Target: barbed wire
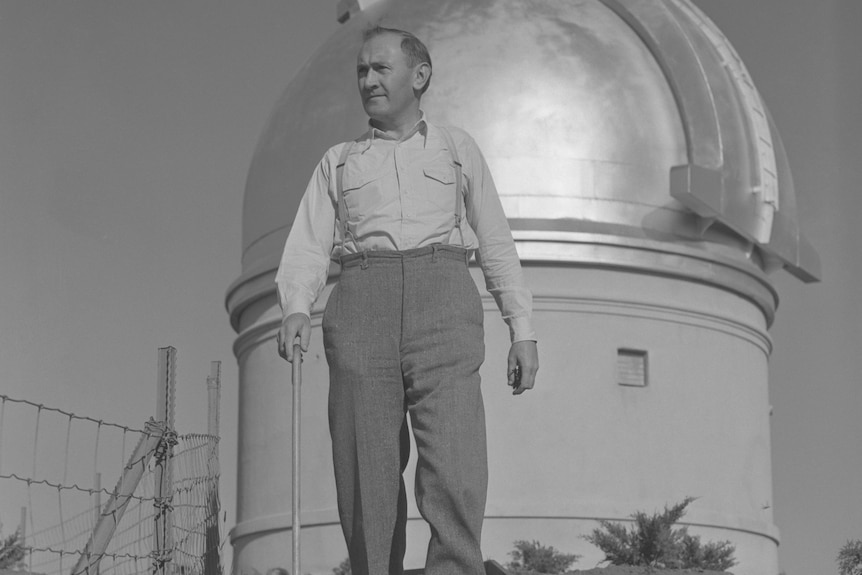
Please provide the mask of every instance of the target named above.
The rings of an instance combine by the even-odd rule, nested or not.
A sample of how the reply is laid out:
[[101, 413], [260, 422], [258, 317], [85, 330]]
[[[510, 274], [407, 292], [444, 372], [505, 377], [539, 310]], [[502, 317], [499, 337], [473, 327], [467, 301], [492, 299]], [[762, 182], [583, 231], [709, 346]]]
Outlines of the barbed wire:
[[[76, 483], [68, 485], [57, 481], [51, 481], [47, 479], [37, 479], [21, 476], [16, 473], [0, 473], [0, 479], [5, 479], [16, 480], [29, 486], [34, 485], [40, 485], [49, 487], [59, 490], [68, 490], [75, 491], [92, 496], [96, 494], [112, 495], [113, 491], [105, 487], [98, 489], [89, 488], [80, 486]], [[191, 477], [181, 478], [175, 482], [185, 483], [186, 481], [193, 484], [188, 487], [179, 488], [178, 491], [187, 490], [192, 490], [196, 486], [202, 483], [206, 483], [212, 480], [208, 477], [195, 476]], [[124, 470], [128, 470], [146, 461], [150, 456], [146, 455], [129, 462], [124, 466]], [[184, 450], [174, 455], [172, 459], [180, 458], [184, 455], [193, 451], [207, 446], [197, 446], [188, 450]], [[143, 498], [132, 495], [130, 499], [140, 499], [145, 500], [154, 498]], [[204, 437], [218, 439], [213, 436], [203, 435], [197, 435], [197, 437]], [[185, 436], [178, 436], [181, 442]]]
[[113, 427], [128, 432], [144, 434], [148, 433], [147, 431], [120, 424], [110, 422], [85, 416], [80, 416], [70, 412], [60, 409], [33, 402], [26, 400], [13, 398], [4, 394], [0, 394], [0, 402], [8, 402], [28, 405], [35, 408], [40, 411], [48, 411], [58, 413], [70, 418], [95, 423], [100, 426]]

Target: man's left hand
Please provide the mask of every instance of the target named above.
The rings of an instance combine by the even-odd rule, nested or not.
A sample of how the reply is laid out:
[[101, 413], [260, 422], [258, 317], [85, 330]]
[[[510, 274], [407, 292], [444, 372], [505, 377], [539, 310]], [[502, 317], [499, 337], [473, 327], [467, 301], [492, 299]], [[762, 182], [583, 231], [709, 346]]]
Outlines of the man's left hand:
[[512, 344], [508, 356], [508, 385], [513, 387], [513, 395], [519, 395], [525, 391], [533, 388], [538, 367], [538, 354], [536, 342], [527, 340], [525, 341], [519, 341]]

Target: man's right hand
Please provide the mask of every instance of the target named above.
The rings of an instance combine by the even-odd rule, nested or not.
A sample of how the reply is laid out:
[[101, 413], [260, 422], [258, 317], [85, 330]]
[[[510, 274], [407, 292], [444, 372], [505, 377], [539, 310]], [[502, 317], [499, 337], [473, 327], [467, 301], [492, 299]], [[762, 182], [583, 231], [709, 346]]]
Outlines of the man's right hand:
[[299, 344], [303, 352], [307, 352], [311, 330], [310, 317], [303, 313], [294, 313], [283, 319], [282, 323], [277, 336], [278, 351], [280, 356], [290, 362], [293, 362], [293, 348], [297, 338], [299, 338]]

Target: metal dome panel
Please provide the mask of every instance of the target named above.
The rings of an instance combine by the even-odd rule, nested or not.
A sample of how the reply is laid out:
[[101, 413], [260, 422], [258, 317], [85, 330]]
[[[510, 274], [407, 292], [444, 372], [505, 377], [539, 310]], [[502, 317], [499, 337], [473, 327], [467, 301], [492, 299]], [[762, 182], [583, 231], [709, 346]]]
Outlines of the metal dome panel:
[[[518, 244], [546, 241], [541, 253], [563, 262], [577, 258], [566, 246], [566, 234], [594, 234], [665, 241], [750, 262], [765, 270], [780, 264], [802, 279], [813, 280], [819, 273], [819, 261], [799, 232], [792, 200], [792, 181], [777, 134], [750, 78], [730, 45], [705, 16], [685, 0], [461, 0], [457, 1], [381, 0], [364, 9], [358, 2], [346, 22], [317, 52], [286, 89], [264, 131], [252, 161], [245, 192], [243, 239], [243, 273], [273, 268], [312, 169], [327, 147], [359, 135], [366, 125], [356, 92], [354, 67], [363, 29], [373, 23], [410, 29], [428, 44], [434, 63], [433, 83], [422, 104], [431, 121], [461, 126], [472, 134], [486, 154]], [[529, 248], [521, 256], [531, 259]]]

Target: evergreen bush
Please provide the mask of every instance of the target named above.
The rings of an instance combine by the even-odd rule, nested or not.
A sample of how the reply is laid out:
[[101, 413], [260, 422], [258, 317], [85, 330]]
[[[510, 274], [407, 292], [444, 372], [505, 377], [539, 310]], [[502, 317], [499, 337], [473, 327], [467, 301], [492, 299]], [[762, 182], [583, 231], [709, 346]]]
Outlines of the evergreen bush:
[[514, 541], [515, 550], [510, 553], [512, 560], [507, 567], [515, 575], [536, 573], [553, 575], [563, 573], [581, 556], [561, 553], [552, 546], [545, 547], [537, 541], [530, 542], [522, 540]]
[[640, 510], [631, 516], [634, 524], [629, 530], [621, 524], [603, 520], [599, 521], [601, 528], [594, 529], [592, 533], [583, 538], [601, 549], [605, 554], [605, 561], [615, 565], [647, 566], [655, 568], [678, 569], [703, 569], [724, 571], [736, 564], [734, 557], [735, 548], [729, 541], [702, 544], [699, 536], [689, 535], [685, 526], [674, 530], [673, 526], [684, 516], [686, 507], [696, 498], [686, 497], [681, 503], [665, 508], [663, 512], [648, 515]]
[[6, 537], [0, 536], [0, 569], [19, 570], [24, 569], [24, 557], [28, 554], [24, 548], [24, 542], [21, 537], [21, 532], [15, 529], [15, 533]]
[[853, 540], [846, 543], [839, 552], [837, 559], [840, 575], [862, 575], [862, 540]]
[[0, 569], [9, 570], [20, 570], [24, 568], [24, 560], [26, 553], [21, 536], [20, 531], [16, 530], [14, 533], [4, 538], [0, 535]]

